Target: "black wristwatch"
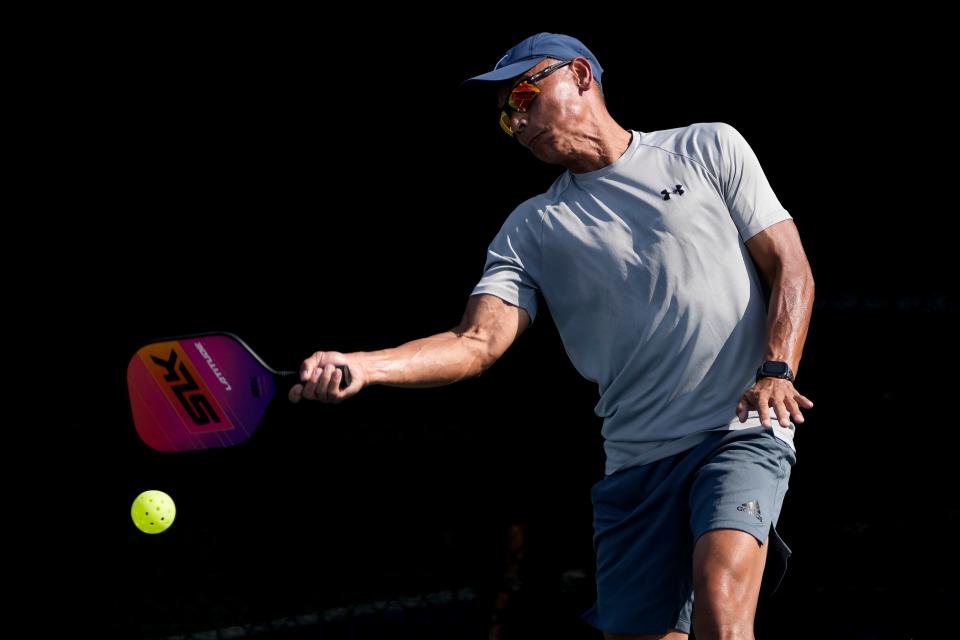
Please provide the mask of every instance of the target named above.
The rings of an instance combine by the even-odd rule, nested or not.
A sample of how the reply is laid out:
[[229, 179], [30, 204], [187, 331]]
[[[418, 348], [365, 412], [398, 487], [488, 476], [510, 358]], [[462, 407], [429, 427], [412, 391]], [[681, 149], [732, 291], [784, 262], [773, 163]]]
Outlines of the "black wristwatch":
[[780, 361], [764, 361], [757, 370], [756, 377], [756, 381], [759, 381], [761, 378], [770, 377], [786, 379], [792, 382], [794, 379], [794, 375], [787, 362]]

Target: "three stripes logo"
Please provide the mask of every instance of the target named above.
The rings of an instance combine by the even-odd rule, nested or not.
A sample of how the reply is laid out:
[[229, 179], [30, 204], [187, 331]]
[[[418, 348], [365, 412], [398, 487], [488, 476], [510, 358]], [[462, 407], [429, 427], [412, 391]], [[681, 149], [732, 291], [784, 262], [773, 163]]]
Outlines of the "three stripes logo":
[[763, 521], [758, 501], [756, 500], [752, 500], [737, 507], [738, 511], [751, 513], [761, 522]]
[[672, 191], [665, 189], [661, 191], [661, 195], [663, 196], [663, 200], [669, 200], [671, 195], [683, 195], [684, 191], [683, 186], [678, 183]]

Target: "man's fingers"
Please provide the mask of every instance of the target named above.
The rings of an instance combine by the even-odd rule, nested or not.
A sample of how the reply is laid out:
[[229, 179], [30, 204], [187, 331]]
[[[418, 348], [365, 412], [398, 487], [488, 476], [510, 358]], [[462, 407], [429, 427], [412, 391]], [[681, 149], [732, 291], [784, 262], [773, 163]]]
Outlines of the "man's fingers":
[[736, 413], [740, 422], [742, 423], [746, 421], [747, 409], [743, 397], [737, 402]]
[[813, 402], [799, 393], [788, 384], [789, 389], [785, 394], [783, 389], [773, 386], [769, 388], [761, 383], [753, 387], [742, 395], [737, 404], [736, 413], [741, 423], [746, 421], [750, 411], [756, 410], [761, 424], [765, 427], [772, 427], [772, 419], [776, 418], [780, 424], [786, 426], [792, 421], [799, 424], [804, 422], [804, 417], [800, 408], [808, 409], [813, 407]]
[[755, 394], [755, 400], [759, 418], [763, 427], [772, 427], [772, 423], [769, 415], [770, 401], [770, 396], [766, 393], [757, 391]]
[[288, 393], [288, 397], [289, 401], [293, 403], [297, 403], [301, 400], [303, 391], [303, 384], [297, 383], [291, 387]]
[[300, 369], [300, 378], [301, 382], [306, 382], [309, 380], [313, 379], [317, 369], [321, 368], [320, 364], [325, 355], [325, 352], [316, 352], [304, 360]]
[[330, 364], [323, 367], [317, 367], [313, 369], [310, 379], [304, 386], [303, 397], [313, 400], [324, 402], [330, 402], [331, 380], [336, 372], [340, 371], [334, 365]]
[[315, 356], [310, 356], [302, 362], [300, 369], [300, 378], [301, 382], [308, 382], [312, 377], [316, 367]]
[[355, 389], [348, 392], [340, 388], [345, 378], [344, 368], [348, 366], [345, 361], [344, 355], [337, 352], [322, 352], [318, 351], [303, 361], [300, 370], [300, 383], [292, 387], [288, 394], [291, 402], [297, 402], [301, 400], [309, 400], [330, 403], [338, 403], [350, 396], [357, 394]]
[[337, 396], [342, 378], [342, 370], [329, 364], [329, 366], [332, 370], [330, 373], [330, 378], [326, 388], [326, 397], [329, 402], [337, 402], [338, 400]]
[[775, 399], [772, 403], [775, 414], [780, 425], [783, 426], [790, 424], [790, 413], [785, 405], [784, 401], [776, 401]]
[[331, 365], [325, 367], [318, 366], [314, 371], [312, 378], [313, 386], [313, 399], [315, 400], [327, 402], [326, 391], [328, 383], [328, 370]]
[[769, 407], [758, 407], [758, 415], [761, 422], [762, 426], [767, 427], [772, 427], [772, 422], [769, 416]]
[[801, 411], [799, 406], [796, 401], [792, 398], [787, 398], [785, 402], [793, 422], [798, 424], [803, 422], [804, 418]]
[[794, 395], [784, 399], [792, 417], [794, 423], [800, 424], [806, 421], [800, 408], [809, 409], [814, 406], [812, 401], [794, 390]]
[[325, 402], [329, 402], [330, 379], [336, 368], [332, 365], [329, 364], [318, 370], [316, 388], [315, 394], [316, 394], [318, 400]]

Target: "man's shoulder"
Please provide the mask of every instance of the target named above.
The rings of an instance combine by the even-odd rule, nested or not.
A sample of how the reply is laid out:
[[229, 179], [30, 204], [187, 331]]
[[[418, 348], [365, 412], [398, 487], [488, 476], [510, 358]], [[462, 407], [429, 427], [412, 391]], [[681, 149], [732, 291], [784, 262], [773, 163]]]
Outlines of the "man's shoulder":
[[706, 123], [695, 123], [682, 127], [649, 132], [642, 134], [641, 143], [672, 150], [679, 152], [709, 145], [714, 145], [727, 138], [740, 136], [739, 132], [731, 125], [723, 122], [708, 122]]
[[696, 123], [683, 127], [644, 134], [641, 142], [672, 156], [684, 158], [706, 168], [707, 171], [716, 176], [720, 173], [725, 157], [738, 154], [746, 145], [746, 141], [736, 128], [724, 122], [709, 122], [707, 123]]

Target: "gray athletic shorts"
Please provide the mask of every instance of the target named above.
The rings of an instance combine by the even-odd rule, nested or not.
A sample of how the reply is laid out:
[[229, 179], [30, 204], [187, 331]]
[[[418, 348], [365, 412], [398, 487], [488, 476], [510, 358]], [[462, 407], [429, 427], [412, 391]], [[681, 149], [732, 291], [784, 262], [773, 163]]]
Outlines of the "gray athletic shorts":
[[733, 431], [718, 431], [690, 450], [648, 464], [616, 471], [595, 484], [591, 490], [594, 509], [594, 546], [597, 562], [597, 602], [582, 618], [596, 628], [623, 635], [661, 634], [673, 629], [690, 632], [693, 601], [692, 561], [694, 546], [701, 535], [715, 529], [737, 529], [751, 534], [762, 544], [770, 539], [763, 591], [775, 590], [783, 576], [790, 551], [776, 533], [775, 527], [787, 488], [791, 468], [796, 459], [793, 449], [768, 429], [757, 427]]

